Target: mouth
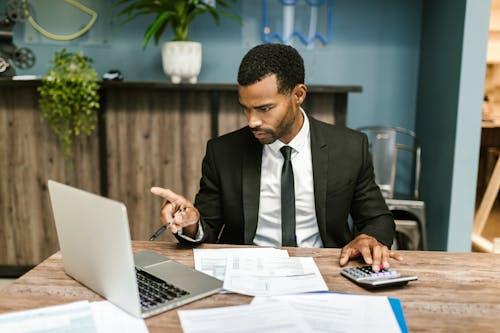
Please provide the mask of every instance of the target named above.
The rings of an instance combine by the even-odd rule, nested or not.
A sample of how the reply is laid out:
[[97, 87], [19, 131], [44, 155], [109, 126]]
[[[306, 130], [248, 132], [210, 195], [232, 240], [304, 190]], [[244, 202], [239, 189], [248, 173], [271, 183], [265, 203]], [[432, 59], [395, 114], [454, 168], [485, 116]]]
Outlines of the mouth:
[[262, 131], [253, 131], [253, 133], [256, 138], [263, 137], [269, 135], [266, 132]]
[[270, 137], [271, 135], [271, 134], [265, 131], [261, 130], [254, 130], [252, 132], [255, 138], [259, 140], [260, 141], [264, 140]]
[[255, 138], [263, 144], [265, 144], [270, 143], [274, 141], [275, 136], [274, 132], [270, 129], [261, 127], [253, 127], [255, 128], [250, 128]]

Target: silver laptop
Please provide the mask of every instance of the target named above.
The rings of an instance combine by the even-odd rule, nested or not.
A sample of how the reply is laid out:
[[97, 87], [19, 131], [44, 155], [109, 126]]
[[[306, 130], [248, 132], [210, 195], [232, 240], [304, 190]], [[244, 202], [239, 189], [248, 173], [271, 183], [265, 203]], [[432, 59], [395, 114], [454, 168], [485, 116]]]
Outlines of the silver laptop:
[[143, 251], [132, 254], [131, 244], [126, 206], [122, 203], [50, 180], [48, 184], [50, 196], [65, 272], [72, 277], [132, 315], [145, 318], [219, 292], [222, 288], [222, 281], [183, 265], [155, 252]]

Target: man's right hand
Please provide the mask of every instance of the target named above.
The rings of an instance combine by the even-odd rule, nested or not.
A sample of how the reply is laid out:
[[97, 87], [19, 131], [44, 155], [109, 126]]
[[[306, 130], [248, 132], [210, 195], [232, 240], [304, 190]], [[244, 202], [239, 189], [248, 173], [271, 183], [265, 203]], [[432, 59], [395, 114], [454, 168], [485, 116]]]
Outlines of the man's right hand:
[[170, 190], [159, 187], [152, 187], [150, 191], [154, 194], [165, 199], [165, 200], [161, 207], [160, 218], [163, 224], [171, 223], [169, 227], [172, 233], [176, 233], [181, 229], [183, 229], [183, 234], [192, 238], [195, 238], [198, 228], [198, 223], [200, 219], [200, 214], [199, 212], [190, 201], [183, 196], [176, 193]]

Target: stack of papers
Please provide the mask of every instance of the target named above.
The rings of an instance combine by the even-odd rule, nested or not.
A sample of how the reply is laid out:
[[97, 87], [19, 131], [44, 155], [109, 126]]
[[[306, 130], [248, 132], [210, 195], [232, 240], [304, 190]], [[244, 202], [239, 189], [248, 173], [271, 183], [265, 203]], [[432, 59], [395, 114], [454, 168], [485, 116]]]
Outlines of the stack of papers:
[[289, 294], [314, 291], [327, 291], [328, 289], [312, 257], [288, 257], [287, 251], [270, 248], [228, 248], [226, 249], [194, 249], [195, 269], [199, 270], [224, 281], [223, 289], [227, 291], [253, 296], [268, 296]]
[[268, 248], [228, 248], [224, 249], [194, 249], [195, 268], [224, 281], [224, 290], [254, 296], [252, 304], [208, 309], [177, 311], [184, 333], [213, 332], [332, 332], [336, 333], [369, 331], [375, 333], [407, 332], [406, 326], [399, 301], [382, 296], [371, 296], [330, 293], [315, 263], [312, 257], [289, 257], [287, 251]]
[[268, 297], [255, 297], [251, 305], [245, 305], [207, 309], [177, 311], [184, 333], [216, 332], [220, 333], [229, 332], [287, 332], [315, 332], [344, 333], [358, 332], [383, 333], [402, 332], [402, 328], [398, 323], [387, 297], [381, 296], [371, 296], [325, 293], [305, 294]]

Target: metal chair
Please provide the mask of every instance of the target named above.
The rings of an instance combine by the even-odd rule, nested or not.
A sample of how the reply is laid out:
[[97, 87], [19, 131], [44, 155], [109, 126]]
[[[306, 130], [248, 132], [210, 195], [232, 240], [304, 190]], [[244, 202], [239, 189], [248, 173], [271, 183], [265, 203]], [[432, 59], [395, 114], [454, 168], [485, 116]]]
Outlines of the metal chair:
[[425, 208], [425, 203], [419, 199], [419, 192], [421, 165], [421, 147], [415, 132], [401, 127], [381, 126], [367, 126], [356, 129], [368, 135], [373, 163], [376, 183], [379, 186], [389, 208], [393, 214], [396, 222], [396, 235], [394, 248], [413, 250], [427, 250], [427, 242]]

